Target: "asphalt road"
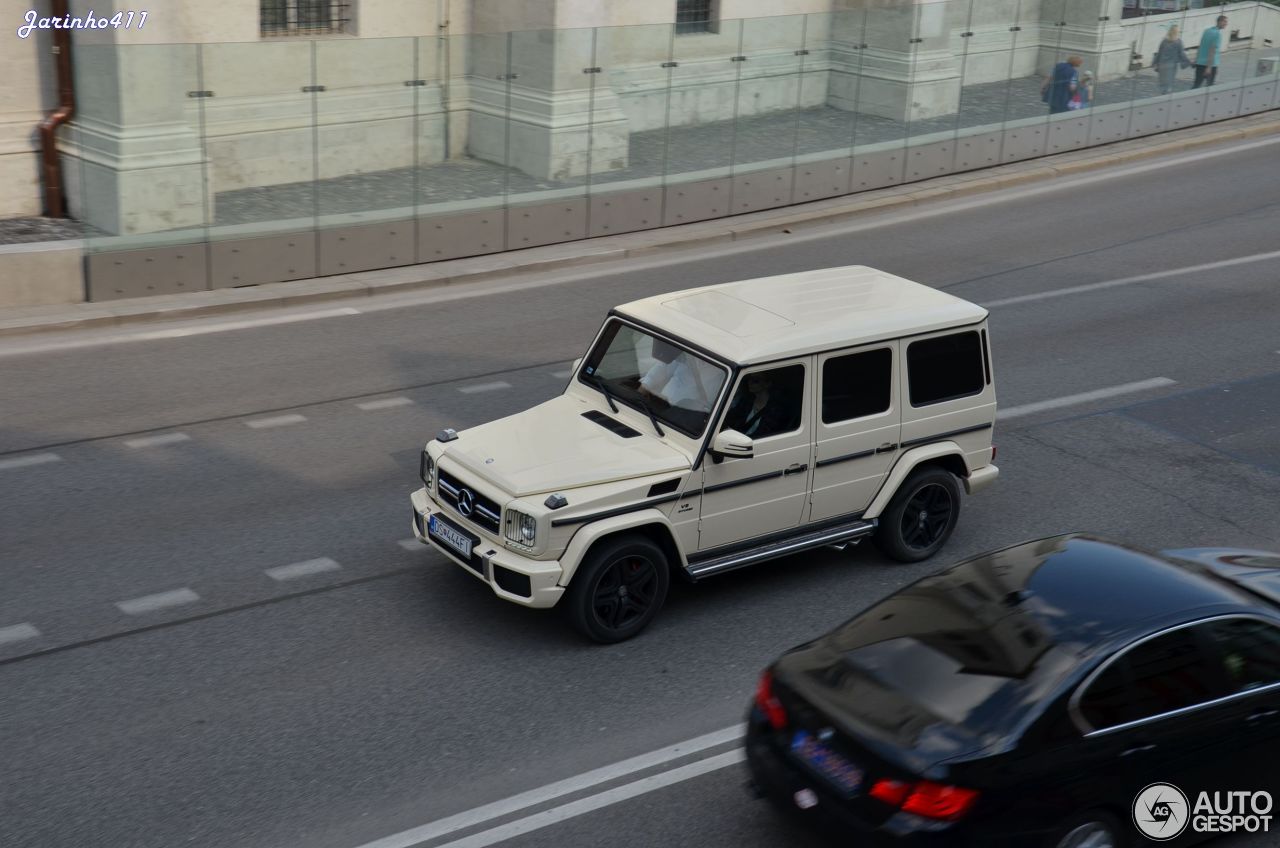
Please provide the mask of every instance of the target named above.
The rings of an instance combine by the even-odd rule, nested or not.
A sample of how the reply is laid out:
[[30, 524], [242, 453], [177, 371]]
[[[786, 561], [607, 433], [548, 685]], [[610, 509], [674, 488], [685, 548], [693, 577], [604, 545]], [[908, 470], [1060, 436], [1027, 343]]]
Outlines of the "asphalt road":
[[[1170, 167], [1129, 169], [784, 236], [568, 274], [508, 280], [480, 290], [397, 297], [317, 320], [232, 330], [226, 318], [182, 325], [173, 339], [137, 339], [133, 329], [0, 342], [0, 540], [0, 845], [45, 848], [212, 846], [353, 848], [739, 723], [759, 668], [786, 647], [813, 636], [908, 582], [966, 555], [1058, 532], [1084, 529], [1152, 548], [1216, 545], [1280, 548], [1280, 261], [1224, 262], [1280, 250], [1280, 172], [1273, 143], [1178, 159]], [[419, 447], [442, 426], [462, 427], [519, 410], [555, 394], [608, 308], [621, 301], [698, 284], [851, 263], [874, 265], [989, 305], [1001, 409], [1015, 412], [996, 426], [1002, 476], [996, 488], [966, 501], [957, 534], [937, 561], [895, 566], [868, 547], [796, 557], [675, 590], [661, 616], [643, 637], [608, 649], [582, 643], [554, 615], [512, 607], [430, 550], [404, 546]], [[475, 812], [426, 844], [513, 845], [748, 846], [817, 844], [742, 792], [743, 769], [734, 763], [673, 783], [669, 772], [736, 751], [732, 739], [601, 781], [583, 780], [497, 817]], [[1222, 840], [1223, 847], [1277, 845], [1275, 835]], [[1073, 402], [1074, 395], [1118, 387], [1114, 395]], [[1062, 406], [1026, 413], [1025, 405], [1065, 398]], [[631, 797], [603, 805], [603, 791]]]

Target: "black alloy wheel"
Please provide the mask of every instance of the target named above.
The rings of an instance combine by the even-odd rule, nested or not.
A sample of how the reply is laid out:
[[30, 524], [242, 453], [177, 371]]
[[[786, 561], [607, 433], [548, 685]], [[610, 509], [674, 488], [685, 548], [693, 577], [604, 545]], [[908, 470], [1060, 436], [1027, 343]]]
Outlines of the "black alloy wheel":
[[670, 580], [669, 566], [662, 549], [643, 536], [630, 535], [599, 542], [588, 554], [572, 578], [565, 598], [566, 610], [575, 629], [592, 640], [603, 643], [614, 643], [633, 637], [648, 625], [665, 600]]
[[954, 501], [949, 491], [942, 484], [930, 483], [917, 490], [903, 511], [899, 530], [907, 547], [915, 551], [928, 550], [941, 539], [950, 521], [954, 506]]
[[905, 480], [881, 517], [875, 540], [878, 546], [891, 558], [904, 562], [917, 562], [932, 556], [943, 546], [953, 531], [958, 519], [960, 508], [960, 492], [955, 476], [942, 468], [931, 466], [916, 470]]

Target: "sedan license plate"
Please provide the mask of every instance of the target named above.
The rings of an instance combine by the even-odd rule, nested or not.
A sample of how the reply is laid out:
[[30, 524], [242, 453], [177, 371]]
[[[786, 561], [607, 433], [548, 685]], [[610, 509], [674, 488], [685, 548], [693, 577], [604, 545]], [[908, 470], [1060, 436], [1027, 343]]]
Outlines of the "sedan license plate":
[[470, 559], [472, 548], [472, 542], [470, 538], [451, 527], [434, 515], [430, 515], [428, 526], [428, 534], [441, 541], [456, 552], [464, 559]]
[[792, 754], [814, 771], [828, 780], [836, 787], [848, 795], [853, 795], [861, 788], [863, 780], [862, 770], [821, 742], [808, 732], [803, 730], [797, 730], [793, 738], [790, 747]]

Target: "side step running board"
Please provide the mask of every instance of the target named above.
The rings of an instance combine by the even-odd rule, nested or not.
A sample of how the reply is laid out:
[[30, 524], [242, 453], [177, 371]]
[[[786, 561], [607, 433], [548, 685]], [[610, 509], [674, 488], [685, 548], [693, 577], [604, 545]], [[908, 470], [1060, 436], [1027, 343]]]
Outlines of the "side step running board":
[[871, 533], [877, 528], [877, 520], [857, 520], [850, 524], [832, 527], [764, 545], [692, 563], [685, 569], [695, 581], [717, 574], [808, 549], [851, 542]]

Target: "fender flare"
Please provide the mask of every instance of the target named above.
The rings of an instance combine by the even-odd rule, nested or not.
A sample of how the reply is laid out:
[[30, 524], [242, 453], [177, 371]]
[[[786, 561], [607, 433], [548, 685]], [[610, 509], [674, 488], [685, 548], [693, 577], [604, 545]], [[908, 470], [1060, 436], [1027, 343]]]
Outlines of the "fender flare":
[[863, 514], [863, 518], [870, 519], [877, 518], [884, 511], [902, 483], [918, 466], [929, 461], [952, 455], [959, 456], [963, 460], [963, 452], [955, 441], [945, 441], [930, 444], [911, 449], [900, 455], [878, 493]]
[[659, 525], [670, 541], [670, 547], [678, 553], [679, 561], [670, 564], [684, 568], [687, 563], [683, 552], [675, 542], [675, 537], [667, 516], [657, 509], [647, 508], [586, 524], [575, 533], [560, 558], [562, 572], [558, 585], [567, 586], [582, 560], [596, 542], [608, 536], [645, 526]]

